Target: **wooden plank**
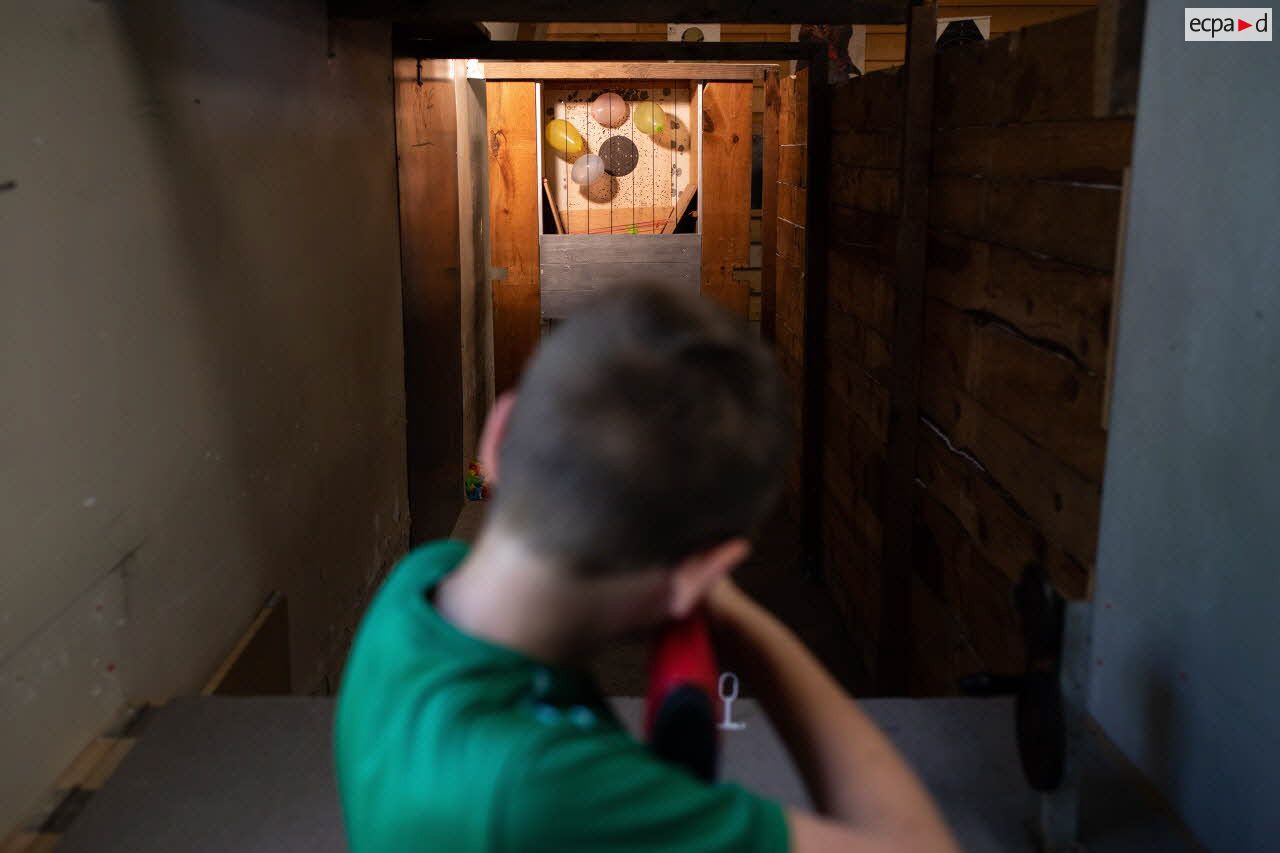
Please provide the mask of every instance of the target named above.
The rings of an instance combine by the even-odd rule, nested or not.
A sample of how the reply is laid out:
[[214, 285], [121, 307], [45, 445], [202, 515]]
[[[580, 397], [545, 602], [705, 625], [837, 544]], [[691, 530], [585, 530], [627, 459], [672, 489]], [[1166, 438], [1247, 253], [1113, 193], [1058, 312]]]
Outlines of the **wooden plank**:
[[[730, 0], [712, 5], [681, 0], [652, 0], [644, 5], [621, 5], [596, 4], [590, 15], [604, 22], [635, 23], [694, 21], [710, 23], [774, 23], [789, 24], [795, 21], [818, 23], [895, 23], [904, 20], [902, 4], [894, 0], [797, 0], [789, 3], [759, 3], [752, 0]], [[331, 0], [330, 15], [342, 18], [372, 18], [400, 23], [497, 21], [554, 23], [570, 21], [581, 17], [582, 6], [557, 0], [472, 0], [465, 4], [424, 3], [419, 0]]]
[[459, 230], [455, 85], [448, 62], [399, 58], [393, 63], [399, 192], [402, 300], [404, 335], [408, 479], [412, 542], [420, 542], [443, 535], [451, 528], [463, 500], [459, 484], [463, 471], [463, 435], [461, 249]]
[[488, 81], [511, 80], [691, 80], [750, 81], [762, 80], [767, 66], [763, 64], [732, 64], [709, 62], [590, 62], [493, 61], [484, 63], [484, 77]]
[[561, 214], [548, 180], [544, 178], [542, 182], [546, 198], [550, 207], [557, 234], [564, 234], [566, 230]]
[[495, 388], [498, 394], [515, 386], [526, 361], [536, 347], [540, 333], [540, 318], [538, 282], [540, 214], [537, 156], [538, 119], [535, 103], [535, 85], [530, 82], [497, 82], [487, 84], [487, 105], [489, 144], [489, 209], [493, 304]]
[[278, 593], [273, 594], [202, 689], [202, 695], [242, 696], [247, 695], [288, 695], [291, 691], [291, 661], [290, 630], [287, 599]]
[[847, 129], [836, 133], [832, 141], [832, 161], [841, 165], [866, 168], [893, 169], [899, 168], [902, 148], [900, 130], [863, 131], [854, 129]]
[[1045, 565], [1055, 587], [1067, 598], [1081, 598], [1087, 595], [1090, 570], [1087, 565], [1067, 555], [1062, 547], [1048, 538], [990, 474], [960, 449], [951, 447], [943, 434], [930, 428], [923, 431], [917, 454], [917, 479], [929, 495], [944, 506], [964, 527], [973, 545], [990, 564], [998, 568], [1014, 583], [1018, 580], [1028, 564]]
[[[774, 341], [776, 324], [776, 260], [778, 204], [778, 185], [781, 167], [781, 151], [779, 145], [779, 117], [780, 108], [779, 71], [776, 66], [767, 71], [763, 86], [764, 103], [762, 145], [762, 193], [759, 240], [761, 247], [761, 335], [765, 340]], [[756, 239], [753, 232], [750, 239]]]
[[988, 562], [974, 546], [967, 531], [949, 509], [924, 489], [919, 489], [916, 531], [918, 548], [915, 571], [940, 598], [981, 661], [981, 669], [999, 673], [1016, 673], [1024, 671], [1026, 663], [1024, 641], [1019, 618], [1014, 608], [1013, 580]]
[[702, 238], [702, 288], [705, 295], [744, 319], [748, 316], [749, 292], [733, 278], [733, 271], [749, 264], [749, 220], [751, 181], [751, 85], [746, 83], [710, 82], [703, 89], [702, 168], [699, 215]]
[[899, 208], [900, 171], [896, 169], [863, 168], [854, 166], [845, 166], [838, 169], [833, 169], [829, 186], [832, 203], [868, 212], [890, 215], [897, 213]]
[[807, 172], [807, 146], [802, 144], [778, 145], [778, 182], [790, 184], [797, 186], [804, 186]]
[[[697, 286], [700, 271], [689, 262], [637, 262], [606, 263], [543, 264], [541, 268], [544, 281], [541, 288], [541, 298], [544, 302], [543, 317], [554, 316], [545, 303], [554, 291], [587, 290], [608, 286], [632, 283], [670, 283], [680, 285], [688, 283]], [[693, 263], [698, 260], [695, 252]]]
[[701, 240], [697, 234], [659, 235], [591, 235], [567, 234], [562, 236], [544, 235], [541, 241], [541, 262], [543, 266], [556, 264], [631, 263], [641, 261], [663, 263], [686, 263], [697, 259]]
[[918, 575], [914, 573], [904, 581], [910, 623], [903, 626], [900, 639], [906, 648], [904, 654], [910, 668], [904, 672], [903, 694], [913, 696], [947, 695], [955, 692], [958, 679], [963, 675], [981, 670], [981, 660], [963, 635], [953, 615], [939, 595]]
[[806, 221], [807, 203], [807, 192], [804, 187], [788, 184], [778, 184], [777, 214], [776, 218], [792, 222], [802, 222]]
[[932, 200], [929, 213], [931, 227], [1035, 253], [1098, 270], [1109, 270], [1114, 263], [1121, 196], [1120, 187], [1031, 180], [986, 179], [941, 175], [935, 175], [931, 183]]
[[847, 314], [855, 317], [872, 331], [887, 340], [892, 333], [895, 299], [892, 266], [874, 252], [845, 245], [835, 244], [829, 249], [828, 257], [830, 298], [829, 305], [833, 314]]
[[911, 9], [908, 34], [908, 48], [901, 117], [903, 147], [898, 236], [895, 249], [896, 307], [891, 343], [893, 362], [889, 390], [893, 428], [888, 441], [884, 518], [886, 530], [881, 617], [881, 643], [875, 677], [878, 689], [895, 695], [904, 691], [909, 651], [905, 642], [911, 605], [908, 580], [912, 576], [915, 457], [919, 424], [919, 382], [930, 183], [929, 168], [931, 155], [936, 7], [931, 0]]
[[1039, 345], [995, 322], [980, 322], [940, 302], [929, 300], [925, 309], [925, 347], [923, 367], [933, 381], [949, 384], [966, 392], [1037, 445], [1091, 481], [1100, 484], [1106, 439], [1099, 424], [1104, 384], [1100, 375], [1088, 372], [1058, 352]]
[[1031, 441], [996, 414], [953, 385], [934, 381], [927, 374], [921, 381], [921, 410], [946, 436], [951, 446], [977, 460], [998, 487], [1050, 542], [1057, 543], [1082, 565], [1092, 565], [1096, 553], [1100, 487]]
[[1108, 273], [1075, 266], [1010, 248], [948, 234], [934, 233], [929, 240], [927, 295], [963, 311], [992, 316], [1020, 331], [1023, 335], [1058, 349], [1093, 373], [1104, 374], [1108, 363], [1112, 280]]
[[663, 236], [630, 236], [544, 235], [541, 241], [541, 310], [543, 319], [563, 319], [603, 289], [640, 282], [664, 284], [698, 292], [700, 276], [700, 239], [697, 234]]
[[1040, 123], [994, 127], [968, 127], [943, 130], [934, 135], [933, 173], [979, 177], [1036, 179], [1119, 186], [1124, 170], [1131, 162], [1133, 123], [1131, 119], [1041, 122]]

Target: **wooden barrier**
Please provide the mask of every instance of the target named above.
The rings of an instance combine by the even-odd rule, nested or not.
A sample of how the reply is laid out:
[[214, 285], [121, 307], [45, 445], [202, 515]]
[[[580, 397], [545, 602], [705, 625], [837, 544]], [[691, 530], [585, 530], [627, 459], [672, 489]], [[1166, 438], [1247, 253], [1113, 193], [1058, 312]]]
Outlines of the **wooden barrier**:
[[[903, 177], [905, 69], [870, 74], [833, 89], [826, 342], [827, 387], [822, 480], [825, 574], [863, 661], [876, 670], [878, 685], [919, 695], [955, 692], [957, 677], [978, 669], [1018, 671], [1025, 655], [1012, 603], [1012, 587], [1028, 564], [1039, 564], [1068, 599], [1090, 596], [1106, 440], [1102, 411], [1106, 390], [1114, 262], [1132, 134], [1131, 117], [1094, 114], [1096, 13], [1088, 11], [985, 42], [939, 52], [935, 65], [922, 321], [915, 337], [903, 334], [904, 272], [895, 255], [907, 202]], [[907, 399], [894, 398], [891, 385], [914, 348], [920, 367]], [[888, 451], [908, 427], [916, 431], [911, 468], [906, 470]], [[885, 642], [904, 641], [905, 682], [896, 684]], [[780, 265], [778, 303], [779, 340], [787, 306]], [[788, 175], [797, 156], [783, 147], [779, 172]], [[909, 523], [907, 546], [892, 543]], [[885, 486], [910, 481], [909, 495]]]

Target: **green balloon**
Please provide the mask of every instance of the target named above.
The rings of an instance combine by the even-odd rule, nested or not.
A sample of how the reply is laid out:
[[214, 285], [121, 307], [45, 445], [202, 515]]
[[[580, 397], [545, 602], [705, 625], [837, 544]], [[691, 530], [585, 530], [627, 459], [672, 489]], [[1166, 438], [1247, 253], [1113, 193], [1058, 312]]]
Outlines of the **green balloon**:
[[636, 105], [632, 111], [632, 119], [635, 127], [642, 132], [651, 135], [662, 133], [666, 125], [666, 116], [662, 108], [652, 101], [646, 101]]

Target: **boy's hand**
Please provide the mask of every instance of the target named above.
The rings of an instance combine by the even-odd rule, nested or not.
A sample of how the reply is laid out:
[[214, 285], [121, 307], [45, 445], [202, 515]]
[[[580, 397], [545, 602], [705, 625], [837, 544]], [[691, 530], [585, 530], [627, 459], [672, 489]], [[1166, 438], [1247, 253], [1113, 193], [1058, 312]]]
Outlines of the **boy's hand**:
[[712, 620], [717, 624], [732, 621], [735, 615], [740, 615], [755, 605], [746, 594], [729, 578], [724, 578], [713, 587], [707, 597], [707, 609]]

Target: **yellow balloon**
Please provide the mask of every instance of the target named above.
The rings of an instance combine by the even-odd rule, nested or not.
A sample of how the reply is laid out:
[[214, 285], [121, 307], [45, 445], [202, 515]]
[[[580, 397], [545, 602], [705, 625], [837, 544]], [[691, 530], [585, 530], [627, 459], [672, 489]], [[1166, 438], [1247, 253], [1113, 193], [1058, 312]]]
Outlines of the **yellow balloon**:
[[583, 139], [576, 127], [568, 121], [563, 119], [557, 119], [549, 122], [546, 127], [545, 134], [547, 143], [560, 154], [568, 159], [572, 159], [582, 153], [585, 147]]
[[666, 116], [662, 108], [652, 101], [646, 101], [638, 104], [632, 111], [632, 119], [635, 127], [643, 133], [654, 135], [662, 133], [665, 128]]

